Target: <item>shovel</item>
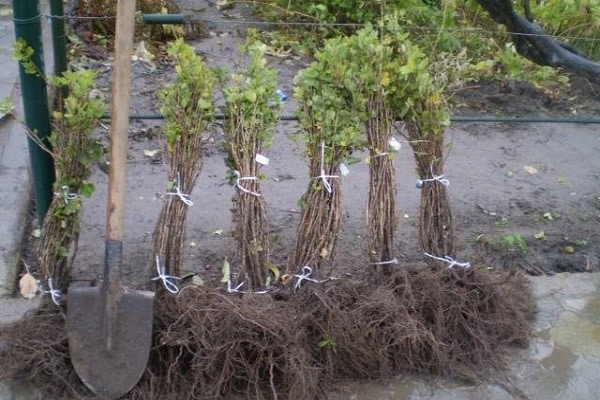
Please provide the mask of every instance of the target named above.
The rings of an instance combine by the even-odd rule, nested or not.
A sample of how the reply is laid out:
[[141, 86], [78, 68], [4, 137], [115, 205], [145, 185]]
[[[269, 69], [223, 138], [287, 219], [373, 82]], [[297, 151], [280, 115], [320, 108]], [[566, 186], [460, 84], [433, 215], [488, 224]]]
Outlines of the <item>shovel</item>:
[[113, 102], [110, 132], [110, 156], [104, 274], [103, 284], [99, 287], [71, 287], [67, 297], [67, 335], [71, 360], [76, 372], [88, 388], [101, 398], [109, 400], [117, 399], [128, 392], [141, 378], [148, 360], [151, 343], [154, 293], [147, 291], [135, 291], [122, 286], [120, 276], [122, 261], [122, 250], [123, 224], [126, 188], [126, 167], [128, 143], [128, 132], [131, 64], [136, 0], [118, 0], [115, 40], [115, 61], [113, 79]]

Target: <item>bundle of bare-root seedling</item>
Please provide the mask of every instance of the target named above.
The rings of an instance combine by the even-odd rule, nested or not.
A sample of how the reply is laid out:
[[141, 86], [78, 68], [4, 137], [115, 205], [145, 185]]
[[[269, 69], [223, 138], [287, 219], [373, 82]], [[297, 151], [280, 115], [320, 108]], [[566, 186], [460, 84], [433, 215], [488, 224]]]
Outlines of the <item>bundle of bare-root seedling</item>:
[[[443, 178], [443, 157], [444, 139], [443, 134], [434, 137], [425, 124], [406, 122], [406, 127], [409, 139], [413, 148], [417, 165], [417, 172], [421, 178], [416, 184], [421, 190], [419, 237], [420, 244], [423, 251], [438, 258], [445, 258], [449, 259], [455, 257], [455, 245], [453, 219], [447, 188], [449, 182]], [[435, 261], [436, 258], [429, 257], [427, 261]]]
[[406, 65], [397, 70], [398, 90], [391, 96], [396, 116], [405, 122], [406, 136], [413, 150], [417, 165], [417, 172], [420, 178], [416, 185], [421, 191], [419, 239], [422, 250], [430, 256], [426, 260], [434, 264], [440, 260], [450, 260], [455, 256], [454, 243], [454, 229], [447, 188], [449, 182], [443, 177], [444, 147], [444, 131], [449, 121], [449, 117], [443, 91], [444, 85], [432, 77], [430, 62], [417, 46], [412, 45], [403, 35], [397, 35], [392, 41], [397, 58]]
[[396, 198], [396, 180], [393, 162], [393, 153], [399, 150], [399, 143], [392, 135], [393, 120], [394, 114], [388, 97], [391, 87], [396, 84], [395, 80], [397, 63], [390, 46], [387, 46], [385, 37], [372, 27], [366, 27], [345, 40], [353, 54], [347, 62], [354, 64], [356, 69], [361, 71], [360, 75], [362, 95], [365, 100], [367, 144], [369, 152], [369, 185], [366, 216], [368, 256], [372, 264], [377, 266], [379, 270], [394, 263], [394, 238], [397, 225]]
[[293, 273], [307, 266], [317, 270], [323, 265], [330, 262], [333, 258], [337, 237], [341, 228], [341, 185], [338, 170], [351, 152], [362, 147], [362, 127], [364, 119], [364, 102], [360, 95], [360, 76], [362, 72], [356, 69], [354, 64], [348, 62], [351, 52], [347, 44], [340, 40], [330, 40], [324, 49], [316, 55], [316, 61], [299, 73], [296, 79], [296, 96], [299, 102], [298, 118], [306, 141], [306, 154], [309, 160], [309, 171], [310, 181], [307, 189], [301, 200], [302, 215], [296, 236], [294, 249], [289, 261], [287, 269], [288, 273]]
[[187, 208], [193, 204], [190, 195], [193, 189], [202, 164], [202, 140], [208, 124], [214, 118], [213, 91], [217, 75], [195, 54], [194, 49], [179, 39], [169, 45], [168, 52], [176, 61], [176, 76], [173, 82], [166, 85], [158, 94], [161, 104], [161, 111], [165, 118], [166, 162], [169, 185], [160, 215], [153, 233], [152, 270], [164, 268], [164, 274], [171, 276], [180, 276], [183, 262], [182, 255], [186, 232]]
[[[280, 301], [266, 294], [231, 295], [222, 290], [193, 285], [184, 287], [177, 296], [156, 304], [154, 338], [147, 370], [141, 380], [126, 398], [140, 400], [176, 399], [183, 400], [244, 398], [309, 400], [323, 398], [342, 380], [387, 378], [406, 373], [434, 373], [474, 380], [489, 378], [486, 374], [503, 365], [503, 356], [511, 346], [525, 346], [529, 341], [534, 308], [527, 280], [523, 275], [504, 272], [491, 273], [478, 268], [433, 270], [406, 268], [388, 275], [359, 276], [357, 281], [340, 280], [304, 285], [295, 296]], [[75, 374], [69, 360], [64, 317], [56, 307], [47, 304], [20, 322], [0, 331], [0, 337], [4, 342], [0, 380], [5, 381], [18, 377], [35, 383], [50, 398], [93, 398]]]
[[273, 128], [277, 121], [281, 107], [281, 103], [276, 94], [276, 72], [267, 67], [264, 57], [266, 46], [259, 42], [246, 45], [243, 49], [249, 56], [249, 64], [245, 70], [232, 74], [230, 82], [224, 89], [226, 122], [224, 128], [227, 140], [226, 147], [229, 156], [227, 161], [232, 180], [237, 189], [233, 199], [233, 209], [234, 234], [238, 252], [237, 259], [240, 263], [237, 285], [243, 282], [247, 282], [246, 288], [251, 290], [261, 288], [268, 284], [268, 266], [270, 251], [269, 228], [265, 201], [260, 190], [260, 168], [269, 162], [262, 152], [272, 142]]
[[391, 133], [392, 125], [392, 115], [386, 98], [381, 92], [371, 96], [368, 102], [367, 109], [369, 116], [366, 126], [367, 136], [369, 144], [369, 188], [367, 206], [367, 229], [368, 251], [371, 262], [380, 268], [394, 262], [394, 238], [397, 225], [396, 198], [396, 175], [391, 154], [394, 150], [395, 142]]
[[59, 102], [58, 109], [53, 114], [53, 130], [50, 139], [56, 172], [56, 181], [54, 185], [55, 194], [42, 226], [40, 240], [36, 249], [41, 276], [53, 295], [53, 301], [57, 301], [55, 293], [65, 290], [70, 282], [71, 266], [76, 248], [79, 232], [79, 216], [81, 208], [81, 197], [90, 197], [95, 187], [86, 181], [89, 177], [92, 165], [99, 160], [103, 153], [102, 146], [91, 137], [91, 132], [105, 111], [105, 102], [102, 97], [92, 95], [95, 84], [95, 73], [89, 69], [75, 72], [65, 72], [62, 77], [50, 77], [50, 82], [60, 88], [67, 88], [68, 96]]

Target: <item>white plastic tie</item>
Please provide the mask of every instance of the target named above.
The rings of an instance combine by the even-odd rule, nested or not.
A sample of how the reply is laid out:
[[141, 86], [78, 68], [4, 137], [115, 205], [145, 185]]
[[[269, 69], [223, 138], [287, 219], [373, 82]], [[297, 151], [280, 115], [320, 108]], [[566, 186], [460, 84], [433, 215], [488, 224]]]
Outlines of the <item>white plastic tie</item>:
[[315, 178], [316, 179], [320, 179], [328, 193], [332, 193], [332, 187], [329, 181], [329, 179], [338, 178], [340, 177], [337, 175], [327, 175], [326, 176], [324, 167], [325, 161], [325, 143], [323, 140], [321, 143], [321, 150], [320, 171], [320, 175]]
[[230, 278], [227, 282], [227, 292], [230, 293], [238, 293], [251, 294], [249, 293], [258, 294], [264, 294], [268, 293], [268, 290], [254, 291], [245, 291], [239, 290], [244, 284], [246, 282], [242, 282], [235, 287], [232, 287], [231, 279]]
[[244, 282], [242, 282], [235, 287], [232, 287], [232, 284], [230, 278], [227, 282], [227, 292], [230, 293], [240, 293], [240, 290], [239, 290], [244, 284]]
[[297, 280], [294, 286], [294, 289], [297, 290], [301, 287], [302, 281], [305, 281], [304, 280], [316, 283], [320, 283], [321, 282], [313, 278], [311, 278], [312, 272], [312, 268], [308, 266], [304, 266], [302, 269], [302, 274], [293, 276], [297, 278]]
[[242, 186], [241, 183], [243, 181], [258, 181], [258, 178], [253, 176], [251, 177], [242, 177], [239, 171], [235, 170], [233, 171], [236, 177], [236, 185], [238, 189], [246, 193], [259, 197], [261, 196], [260, 193], [255, 192], [247, 189]]
[[447, 187], [451, 184], [450, 183], [448, 179], [445, 179], [443, 174], [441, 175], [435, 175], [433, 172], [433, 164], [432, 164], [430, 169], [432, 178], [418, 180], [416, 186], [419, 189], [423, 187], [424, 183], [428, 182], [432, 182], [436, 181]]
[[470, 268], [470, 263], [468, 262], [459, 262], [448, 256], [441, 257], [435, 256], [426, 252], [424, 254], [429, 257], [436, 260], [444, 262], [448, 264], [447, 268], [458, 267], [466, 269]]
[[194, 204], [189, 194], [182, 193], [181, 190], [181, 186], [180, 175], [178, 171], [174, 187], [173, 186], [173, 191], [165, 193], [168, 195], [175, 196], [179, 197], [182, 202], [188, 206], [193, 206]]
[[62, 299], [62, 293], [59, 289], [55, 288], [54, 289], [53, 278], [49, 278], [48, 280], [48, 284], [49, 290], [42, 290], [40, 291], [44, 294], [50, 294], [51, 298], [52, 301], [55, 305], [60, 307]]
[[67, 204], [71, 201], [78, 199], [80, 195], [70, 192], [69, 188], [66, 184], [61, 187], [61, 191], [60, 193], [56, 192], [53, 194], [62, 196], [63, 199], [65, 204]]
[[179, 293], [180, 289], [174, 281], [177, 280], [181, 280], [181, 278], [172, 276], [165, 274], [165, 268], [161, 265], [158, 253], [156, 256], [156, 260], [157, 276], [152, 278], [151, 277], [151, 281], [161, 280], [166, 290], [173, 294]]
[[371, 264], [373, 265], [385, 265], [394, 264], [398, 264], [398, 261], [395, 257], [394, 259], [385, 261], [375, 262]]

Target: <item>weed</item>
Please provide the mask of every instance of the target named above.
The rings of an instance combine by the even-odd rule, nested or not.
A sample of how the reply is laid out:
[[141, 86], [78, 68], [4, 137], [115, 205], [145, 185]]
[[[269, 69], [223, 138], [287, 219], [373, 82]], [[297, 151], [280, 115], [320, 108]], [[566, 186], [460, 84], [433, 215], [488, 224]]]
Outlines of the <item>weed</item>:
[[527, 255], [528, 251], [528, 244], [522, 235], [518, 233], [508, 233], [502, 235], [492, 236], [485, 234], [479, 235], [476, 240], [481, 245], [488, 248], [490, 251], [498, 253], [505, 256], [516, 255], [523, 257]]
[[525, 256], [528, 250], [528, 246], [525, 240], [521, 234], [515, 233], [511, 233], [503, 235], [498, 239], [500, 244], [507, 253], [516, 253]]
[[499, 216], [497, 220], [495, 221], [495, 225], [499, 227], [507, 227], [509, 223], [509, 218], [505, 216]]

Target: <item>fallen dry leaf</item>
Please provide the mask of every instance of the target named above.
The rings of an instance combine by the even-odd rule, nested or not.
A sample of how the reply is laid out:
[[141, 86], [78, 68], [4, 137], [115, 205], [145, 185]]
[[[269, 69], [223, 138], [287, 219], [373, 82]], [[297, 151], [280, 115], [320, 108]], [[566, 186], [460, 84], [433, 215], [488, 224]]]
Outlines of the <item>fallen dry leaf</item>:
[[230, 281], [231, 277], [231, 272], [230, 265], [225, 257], [223, 262], [222, 269], [222, 277], [220, 282], [221, 282], [225, 283]]
[[21, 296], [27, 299], [34, 298], [38, 291], [38, 285], [37, 280], [29, 273], [25, 273], [21, 278], [19, 282], [19, 287]]
[[156, 156], [160, 153], [160, 149], [153, 149], [151, 150], [144, 150], [143, 153], [146, 157], [148, 157], [152, 158]]

